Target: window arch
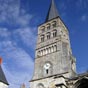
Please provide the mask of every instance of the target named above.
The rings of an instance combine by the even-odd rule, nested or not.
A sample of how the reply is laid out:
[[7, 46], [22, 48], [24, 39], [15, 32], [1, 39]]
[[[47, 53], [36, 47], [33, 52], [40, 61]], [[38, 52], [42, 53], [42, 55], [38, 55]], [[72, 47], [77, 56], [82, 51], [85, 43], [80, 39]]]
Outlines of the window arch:
[[51, 33], [49, 31], [47, 34], [47, 39], [50, 39], [51, 35]]
[[52, 45], [51, 50], [51, 52], [54, 52], [54, 47]]
[[42, 33], [45, 32], [45, 26], [42, 26], [41, 29]]
[[43, 50], [43, 55], [47, 54], [46, 53], [46, 49]]
[[37, 88], [45, 88], [43, 84], [41, 83], [40, 82], [37, 86]]
[[56, 28], [53, 32], [53, 37], [56, 37], [57, 36], [57, 32]]
[[41, 35], [41, 42], [44, 42], [45, 36], [43, 35]]
[[46, 54], [48, 54], [48, 48], [46, 48]]
[[53, 21], [52, 24], [53, 28], [56, 27], [56, 21]]
[[39, 50], [37, 54], [38, 57], [41, 56], [41, 52]]
[[41, 50], [41, 57], [43, 54], [43, 50]]
[[49, 53], [51, 53], [51, 47], [49, 47], [48, 52]]
[[47, 30], [50, 30], [50, 24], [47, 24]]
[[57, 45], [54, 45], [54, 51], [57, 51]]

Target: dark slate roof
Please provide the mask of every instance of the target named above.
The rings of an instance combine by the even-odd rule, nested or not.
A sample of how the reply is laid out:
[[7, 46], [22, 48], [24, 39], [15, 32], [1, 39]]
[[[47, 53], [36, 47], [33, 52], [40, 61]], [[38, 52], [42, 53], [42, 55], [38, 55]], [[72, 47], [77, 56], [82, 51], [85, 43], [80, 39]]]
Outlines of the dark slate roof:
[[7, 81], [4, 73], [1, 67], [1, 64], [0, 67], [0, 82], [2, 82], [8, 85], [9, 85]]
[[59, 16], [56, 6], [54, 2], [54, 0], [52, 0], [50, 5], [48, 13], [46, 18], [46, 22]]

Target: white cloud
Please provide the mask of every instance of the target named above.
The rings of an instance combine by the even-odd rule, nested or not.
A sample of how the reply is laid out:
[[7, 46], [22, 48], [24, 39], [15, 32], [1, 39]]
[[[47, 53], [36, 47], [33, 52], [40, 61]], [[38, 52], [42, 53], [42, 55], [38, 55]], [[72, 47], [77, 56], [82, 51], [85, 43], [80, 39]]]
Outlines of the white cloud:
[[25, 26], [29, 24], [30, 20], [32, 17], [32, 15], [28, 14], [24, 9], [20, 8], [20, 0], [0, 0], [0, 23], [4, 23], [3, 22], [8, 24], [9, 25], [16, 25]]
[[[6, 75], [6, 77], [8, 81], [10, 83], [9, 88], [20, 88], [21, 84], [24, 83], [27, 85], [29, 85], [29, 81], [31, 78], [32, 73], [30, 73], [30, 71], [33, 71], [31, 70], [30, 69], [29, 74], [27, 72], [13, 71], [9, 71], [7, 67], [3, 65], [2, 64], [2, 68], [3, 68]], [[29, 88], [29, 86], [26, 86], [26, 88]], [[8, 80], [8, 79], [9, 79], [10, 80]]]
[[36, 38], [36, 34], [33, 34], [35, 33], [31, 30], [35, 30], [35, 28], [25, 27], [27, 28], [18, 29], [16, 32], [17, 35], [19, 35], [24, 44], [28, 46], [29, 47], [30, 47], [34, 48], [35, 46]]
[[24, 44], [25, 42], [25, 46], [28, 46], [30, 48], [31, 46], [33, 50], [35, 42], [35, 35], [32, 30], [31, 28], [27, 27], [28, 28], [24, 28], [13, 30], [15, 31], [10, 31], [6, 28], [1, 28], [0, 31], [0, 37], [1, 35], [0, 39], [1, 39], [2, 36], [2, 41], [0, 40], [1, 42], [0, 43], [0, 53], [1, 57], [3, 54], [4, 60], [3, 67], [5, 71], [5, 73], [9, 82], [10, 85], [9, 88], [19, 88], [22, 83], [24, 82], [26, 84], [27, 88], [29, 88], [29, 82], [27, 82], [31, 79], [34, 65], [33, 59], [30, 55], [30, 53], [27, 53], [23, 48], [18, 46], [17, 42], [15, 40], [11, 39], [13, 35], [14, 36], [18, 36], [17, 35], [21, 36], [17, 39], [19, 42], [20, 38]]
[[14, 18], [15, 18], [19, 15], [20, 5], [20, 0], [14, 0], [16, 1], [12, 0], [0, 0], [0, 22], [4, 22], [2, 21], [7, 22], [11, 19]]
[[12, 52], [8, 52], [10, 53], [10, 58], [13, 58], [15, 61], [17, 66], [21, 68], [30, 69], [30, 67], [34, 66], [33, 65], [33, 61], [29, 54], [28, 54], [22, 49], [18, 48]]
[[30, 53], [26, 52], [26, 48], [25, 50], [22, 46], [19, 46], [18, 42], [16, 42], [21, 40], [21, 44], [22, 42], [24, 46], [28, 46], [27, 47], [32, 49], [33, 50], [35, 46], [35, 42], [36, 38], [35, 40], [36, 37], [33, 31], [36, 28], [32, 28], [28, 26], [31, 21], [31, 19], [33, 16], [27, 13], [26, 10], [20, 8], [20, 0], [0, 0], [0, 23], [4, 23], [8, 25], [18, 25], [22, 26], [18, 29], [11, 30], [11, 31], [7, 28], [0, 28], [0, 55], [5, 58], [2, 59], [4, 59], [3, 66], [2, 66], [6, 75], [8, 81], [10, 85], [9, 88], [20, 88], [21, 84], [24, 82], [26, 84], [26, 88], [29, 88], [29, 82], [27, 82], [31, 79], [33, 71], [34, 64], [33, 59], [30, 55]]
[[81, 20], [84, 21], [86, 21], [88, 18], [88, 16], [85, 14], [81, 16]]
[[22, 26], [27, 26], [29, 24], [32, 17], [32, 15], [26, 13], [22, 15], [19, 15], [16, 19], [16, 23]]
[[7, 28], [0, 28], [0, 37], [5, 37], [10, 36], [10, 33]]

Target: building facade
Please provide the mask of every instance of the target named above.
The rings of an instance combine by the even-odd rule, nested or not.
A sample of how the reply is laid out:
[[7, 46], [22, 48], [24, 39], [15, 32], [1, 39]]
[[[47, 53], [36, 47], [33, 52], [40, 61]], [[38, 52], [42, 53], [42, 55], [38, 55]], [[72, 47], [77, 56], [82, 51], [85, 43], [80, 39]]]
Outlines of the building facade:
[[60, 17], [58, 13], [57, 9], [55, 5], [54, 0], [52, 0], [51, 3], [47, 16], [45, 22], [38, 27], [38, 35], [36, 48], [35, 55], [35, 67], [33, 77], [31, 81], [30, 82], [30, 88], [62, 88], [88, 88], [88, 86], [86, 87], [79, 86], [83, 83], [87, 84], [87, 83], [88, 81], [88, 74], [86, 73], [78, 75], [76, 72], [76, 60], [73, 55], [72, 52], [70, 42], [69, 36], [69, 32], [66, 26]]

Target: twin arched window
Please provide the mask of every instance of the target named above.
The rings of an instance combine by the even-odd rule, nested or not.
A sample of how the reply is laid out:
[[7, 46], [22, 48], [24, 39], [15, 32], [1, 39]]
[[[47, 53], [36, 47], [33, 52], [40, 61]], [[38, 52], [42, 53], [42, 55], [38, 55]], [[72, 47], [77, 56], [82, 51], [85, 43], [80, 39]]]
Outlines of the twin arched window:
[[50, 30], [50, 24], [47, 25], [47, 30]]
[[45, 27], [44, 26], [41, 28], [43, 34], [44, 31], [45, 33]]
[[54, 30], [53, 33], [53, 37], [56, 37], [57, 35], [57, 30]]
[[51, 33], [49, 31], [47, 34], [47, 39], [50, 39], [51, 35]]
[[[46, 35], [47, 39], [50, 39], [53, 34], [53, 38], [57, 36], [57, 30], [55, 28], [52, 33], [48, 32]], [[41, 42], [44, 42], [45, 38], [45, 37], [44, 33], [42, 36], [41, 34]]]
[[57, 22], [55, 21], [51, 22], [53, 23], [49, 23], [45, 26], [42, 26], [41, 29], [42, 32], [45, 32], [45, 29], [50, 30], [51, 27], [54, 28], [57, 26]]
[[44, 42], [45, 36], [43, 35], [41, 35], [41, 42]]
[[55, 20], [52, 24], [53, 28], [56, 27], [56, 22]]

